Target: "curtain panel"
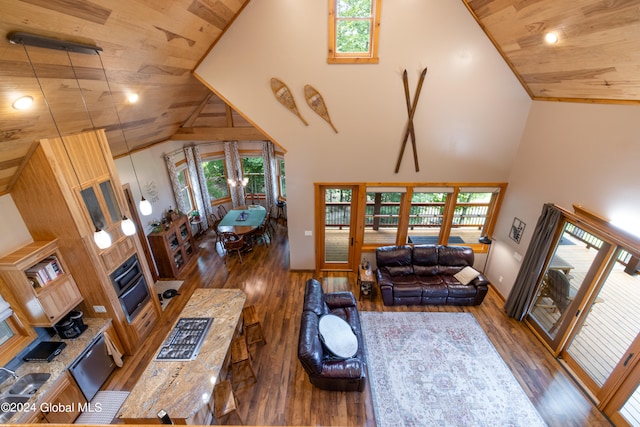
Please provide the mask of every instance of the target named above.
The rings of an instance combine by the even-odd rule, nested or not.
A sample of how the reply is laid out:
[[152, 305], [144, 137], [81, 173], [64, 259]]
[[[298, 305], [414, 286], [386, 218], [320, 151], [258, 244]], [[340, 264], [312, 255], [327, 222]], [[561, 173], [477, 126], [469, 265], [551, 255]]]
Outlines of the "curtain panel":
[[550, 202], [543, 206], [542, 212], [537, 222], [531, 242], [524, 257], [523, 262], [516, 278], [513, 288], [508, 297], [505, 304], [505, 309], [508, 316], [516, 319], [522, 321], [527, 313], [527, 310], [534, 296], [538, 279], [542, 271], [546, 257], [551, 247], [556, 230], [562, 217], [562, 212]]
[[211, 206], [203, 174], [202, 163], [197, 146], [184, 147], [185, 156], [189, 173], [189, 178], [195, 205], [200, 215], [200, 219], [202, 222], [202, 227], [204, 230], [208, 229], [208, 215], [211, 211]]
[[263, 141], [263, 156], [264, 164], [265, 186], [266, 208], [268, 212], [274, 215], [274, 208], [276, 205], [278, 196], [277, 177], [277, 166], [274, 145], [271, 141]]
[[[237, 183], [242, 179], [241, 170], [242, 170], [241, 159], [239, 154], [237, 141], [224, 141], [225, 162], [227, 171], [227, 175], [229, 179], [233, 180]], [[230, 185], [230, 193], [232, 201], [233, 208], [246, 204], [244, 203], [245, 196], [244, 187], [241, 185]]]
[[172, 154], [168, 154], [164, 156], [170, 180], [176, 203], [176, 207], [179, 212], [186, 213], [187, 209], [181, 196], [181, 189], [180, 184], [178, 178], [178, 173], [176, 165], [176, 153]]

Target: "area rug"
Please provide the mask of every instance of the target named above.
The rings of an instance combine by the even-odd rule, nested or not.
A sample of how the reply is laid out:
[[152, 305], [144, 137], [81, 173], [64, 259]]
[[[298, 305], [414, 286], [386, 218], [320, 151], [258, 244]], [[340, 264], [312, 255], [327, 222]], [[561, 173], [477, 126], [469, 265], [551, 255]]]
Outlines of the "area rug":
[[[156, 292], [156, 297], [159, 298], [157, 294], [163, 294], [167, 290], [171, 289], [178, 290], [184, 281], [160, 280], [156, 282], [154, 287]], [[162, 310], [164, 311], [170, 302], [176, 298], [179, 298], [179, 295], [172, 298], [164, 298], [160, 301]]]
[[88, 410], [80, 414], [80, 415], [73, 424], [111, 424], [118, 411], [130, 393], [126, 391], [98, 391], [88, 406]]
[[504, 426], [545, 426], [544, 422], [472, 314], [468, 313], [363, 312], [360, 316], [377, 427], [396, 426]]

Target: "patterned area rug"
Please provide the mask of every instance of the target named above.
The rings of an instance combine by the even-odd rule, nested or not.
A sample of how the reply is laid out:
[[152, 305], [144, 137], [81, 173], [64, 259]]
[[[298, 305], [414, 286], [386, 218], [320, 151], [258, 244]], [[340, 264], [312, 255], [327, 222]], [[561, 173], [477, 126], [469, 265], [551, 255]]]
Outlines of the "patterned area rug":
[[127, 391], [98, 391], [97, 393], [91, 401], [90, 410], [81, 414], [73, 424], [93, 424], [97, 425], [106, 424], [111, 424], [118, 411], [129, 394]]
[[544, 422], [472, 314], [464, 313], [360, 312], [370, 382], [377, 426], [488, 426], [545, 426]]

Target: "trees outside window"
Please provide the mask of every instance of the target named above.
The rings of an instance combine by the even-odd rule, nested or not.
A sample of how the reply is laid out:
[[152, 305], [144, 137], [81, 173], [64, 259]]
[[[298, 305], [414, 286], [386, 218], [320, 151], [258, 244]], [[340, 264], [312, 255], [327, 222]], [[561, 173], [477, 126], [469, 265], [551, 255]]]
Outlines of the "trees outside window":
[[328, 63], [378, 63], [377, 51], [380, 19], [381, 0], [329, 0], [329, 48]]
[[248, 182], [245, 188], [245, 194], [265, 194], [264, 164], [264, 161], [262, 157], [242, 157], [242, 165], [244, 178], [248, 178]]
[[226, 171], [224, 158], [216, 159], [206, 160], [202, 162], [202, 166], [206, 182], [208, 192], [211, 200], [216, 200], [228, 198], [230, 197]]
[[193, 199], [191, 191], [190, 181], [188, 171], [186, 167], [178, 172], [178, 179], [180, 187], [180, 196], [184, 203], [185, 209], [187, 209], [187, 213], [191, 212], [194, 208]]

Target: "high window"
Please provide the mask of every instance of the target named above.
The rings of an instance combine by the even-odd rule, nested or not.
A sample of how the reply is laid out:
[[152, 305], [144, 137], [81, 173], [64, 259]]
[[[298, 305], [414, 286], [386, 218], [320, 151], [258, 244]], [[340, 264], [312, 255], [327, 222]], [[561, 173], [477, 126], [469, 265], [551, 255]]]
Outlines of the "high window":
[[329, 27], [328, 32], [329, 36], [328, 63], [378, 63], [378, 43], [380, 20], [381, 0], [329, 0]]
[[230, 197], [226, 171], [224, 158], [212, 159], [202, 161], [202, 166], [210, 199], [213, 201], [229, 198]]

